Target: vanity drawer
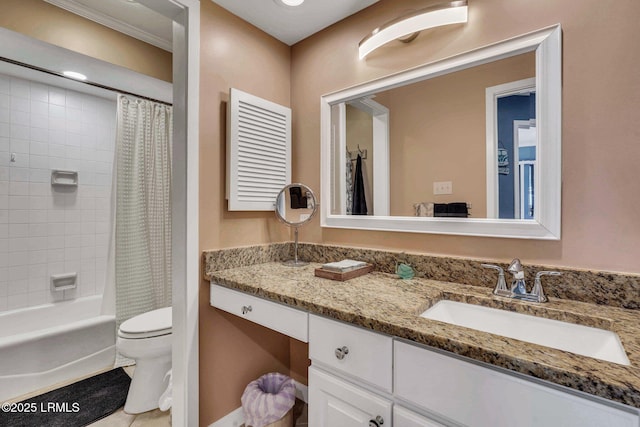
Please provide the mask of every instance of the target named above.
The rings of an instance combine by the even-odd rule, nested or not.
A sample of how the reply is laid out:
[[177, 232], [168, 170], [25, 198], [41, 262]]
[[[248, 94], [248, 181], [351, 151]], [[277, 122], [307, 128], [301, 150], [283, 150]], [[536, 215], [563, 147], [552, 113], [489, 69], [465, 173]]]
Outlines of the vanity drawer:
[[377, 333], [336, 321], [313, 315], [310, 315], [309, 324], [309, 357], [314, 362], [320, 363], [335, 370], [340, 371], [376, 386], [387, 392], [391, 392], [392, 382], [392, 337]]
[[304, 342], [308, 342], [308, 313], [300, 310], [294, 309], [290, 307], [223, 287], [212, 283], [210, 290], [210, 304], [214, 307], [223, 310]]
[[599, 399], [585, 398], [558, 388], [527, 380], [522, 377], [505, 373], [411, 344], [396, 341], [394, 345], [394, 395], [454, 422], [479, 427], [511, 426], [526, 427], [545, 427], [552, 426], [575, 427], [638, 427], [638, 413], [634, 408], [617, 409], [623, 405], [600, 403]]

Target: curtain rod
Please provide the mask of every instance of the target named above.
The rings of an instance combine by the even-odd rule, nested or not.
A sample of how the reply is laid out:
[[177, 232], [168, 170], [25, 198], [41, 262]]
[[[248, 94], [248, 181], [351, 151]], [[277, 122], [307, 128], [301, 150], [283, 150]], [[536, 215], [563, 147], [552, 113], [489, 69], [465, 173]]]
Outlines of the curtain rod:
[[16, 65], [37, 71], [83, 84], [118, 93], [126, 95], [129, 95], [170, 106], [173, 104], [165, 101], [159, 100], [149, 97], [126, 91], [89, 81], [83, 81], [71, 78], [66, 76], [61, 73], [56, 72], [43, 68], [7, 58], [3, 57], [0, 57], [1, 61]]

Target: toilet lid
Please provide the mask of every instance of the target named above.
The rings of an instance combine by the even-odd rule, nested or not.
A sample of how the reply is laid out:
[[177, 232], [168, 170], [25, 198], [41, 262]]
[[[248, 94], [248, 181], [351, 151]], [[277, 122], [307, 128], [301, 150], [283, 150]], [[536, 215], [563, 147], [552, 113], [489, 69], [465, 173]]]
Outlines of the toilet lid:
[[119, 336], [126, 338], [146, 338], [169, 334], [172, 332], [172, 307], [166, 307], [138, 315], [122, 323], [119, 329]]

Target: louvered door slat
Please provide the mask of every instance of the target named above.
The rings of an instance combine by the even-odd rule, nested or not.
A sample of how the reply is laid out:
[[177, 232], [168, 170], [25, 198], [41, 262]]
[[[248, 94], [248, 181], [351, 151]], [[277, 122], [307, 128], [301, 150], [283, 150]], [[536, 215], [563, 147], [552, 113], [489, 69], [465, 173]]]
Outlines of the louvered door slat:
[[[243, 104], [243, 111], [250, 111], [255, 114], [260, 115], [265, 117], [269, 117], [275, 122], [279, 122], [285, 124], [287, 121], [280, 112], [276, 112], [265, 109], [261, 106], [256, 106], [251, 102], [244, 101], [239, 99], [239, 102]], [[237, 90], [236, 88], [231, 90]]]
[[290, 183], [291, 139], [291, 109], [231, 88], [229, 105], [227, 131], [227, 196], [230, 210], [274, 210], [276, 196], [284, 186]]

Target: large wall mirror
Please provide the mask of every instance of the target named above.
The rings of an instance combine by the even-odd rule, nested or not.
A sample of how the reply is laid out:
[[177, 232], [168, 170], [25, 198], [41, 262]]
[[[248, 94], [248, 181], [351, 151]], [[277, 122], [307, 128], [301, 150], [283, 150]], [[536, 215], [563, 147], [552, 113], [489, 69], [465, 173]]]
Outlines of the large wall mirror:
[[345, 228], [522, 238], [560, 239], [561, 189], [561, 28], [557, 25], [329, 94], [322, 97], [322, 226]]

